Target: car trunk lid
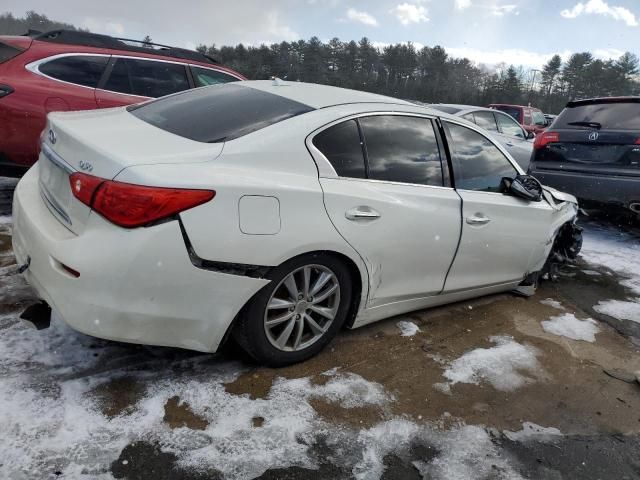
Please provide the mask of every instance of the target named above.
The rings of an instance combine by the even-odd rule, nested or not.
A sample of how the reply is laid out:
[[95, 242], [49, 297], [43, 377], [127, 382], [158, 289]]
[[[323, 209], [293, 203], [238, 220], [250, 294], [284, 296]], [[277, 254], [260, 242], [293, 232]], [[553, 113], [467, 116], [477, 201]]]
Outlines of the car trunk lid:
[[[134, 117], [124, 107], [114, 109], [83, 112], [57, 112], [49, 115], [47, 125], [43, 133], [42, 150], [39, 161], [40, 190], [44, 201], [56, 218], [74, 233], [79, 234], [83, 231], [91, 210], [72, 195], [69, 176], [77, 171], [106, 179], [113, 179], [124, 169], [132, 166], [145, 164], [192, 163], [213, 160], [221, 153], [224, 144], [206, 144], [186, 139], [155, 127]], [[172, 186], [168, 183], [161, 186]]]

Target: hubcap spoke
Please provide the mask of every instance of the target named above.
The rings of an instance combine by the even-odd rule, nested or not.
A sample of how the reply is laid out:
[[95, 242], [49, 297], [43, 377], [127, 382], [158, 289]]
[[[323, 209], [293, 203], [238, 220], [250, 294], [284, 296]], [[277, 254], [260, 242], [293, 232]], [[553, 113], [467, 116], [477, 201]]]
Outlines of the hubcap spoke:
[[308, 298], [310, 294], [309, 290], [310, 284], [311, 268], [307, 265], [303, 270], [303, 276], [304, 280], [303, 287], [303, 294], [305, 298]]
[[297, 328], [296, 335], [293, 346], [294, 350], [296, 350], [299, 348], [302, 338], [304, 327], [304, 320], [302, 316], [296, 323], [297, 323]]
[[288, 291], [290, 296], [294, 301], [297, 300], [300, 292], [299, 292], [294, 275], [292, 272], [286, 279], [285, 278], [284, 284]]
[[296, 323], [295, 319], [292, 318], [276, 340], [276, 344], [278, 345], [280, 349], [285, 349], [286, 344], [290, 337], [294, 327]]
[[333, 320], [335, 314], [333, 310], [329, 308], [324, 307], [320, 307], [316, 305], [311, 305], [310, 304], [309, 309], [321, 315], [330, 320]]
[[332, 274], [323, 271], [314, 284], [310, 293], [311, 296], [314, 296], [321, 291], [322, 288], [333, 278]]
[[288, 312], [282, 315], [266, 321], [265, 324], [268, 327], [272, 327], [280, 324], [290, 319], [294, 316], [294, 312]]
[[338, 288], [338, 283], [334, 284], [323, 292], [323, 293], [316, 297], [314, 297], [312, 303], [315, 304], [322, 302], [331, 296]]
[[295, 302], [274, 297], [270, 300], [270, 301], [267, 308], [270, 309], [279, 309], [290, 308], [295, 306]]
[[318, 325], [315, 321], [310, 315], [306, 314], [305, 314], [303, 318], [309, 326], [315, 335], [324, 333], [324, 329]]

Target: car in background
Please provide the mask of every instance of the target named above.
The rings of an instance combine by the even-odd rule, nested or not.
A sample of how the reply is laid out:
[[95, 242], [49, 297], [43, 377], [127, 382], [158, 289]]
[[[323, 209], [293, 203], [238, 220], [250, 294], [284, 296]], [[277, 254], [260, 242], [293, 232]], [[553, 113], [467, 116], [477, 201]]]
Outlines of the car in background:
[[335, 87], [277, 80], [238, 82], [186, 91], [137, 105], [100, 111], [49, 114], [39, 162], [19, 182], [14, 195], [13, 247], [20, 269], [39, 294], [70, 326], [87, 334], [120, 341], [175, 346], [212, 353], [230, 334], [258, 361], [278, 366], [301, 361], [319, 352], [343, 326], [353, 328], [410, 311], [513, 289], [526, 294], [563, 240], [573, 230], [578, 208], [574, 197], [544, 188], [518, 166], [506, 150], [481, 128], [461, 118], [392, 98]]
[[434, 104], [429, 107], [463, 118], [475, 124], [489, 132], [492, 136], [506, 148], [520, 166], [526, 171], [530, 161], [533, 150], [533, 142], [534, 134], [527, 131], [520, 125], [509, 115], [498, 110], [474, 106], [451, 104]]
[[546, 114], [545, 112], [544, 116], [547, 122], [547, 126], [550, 126], [557, 117], [557, 115], [550, 114]]
[[534, 145], [534, 154], [528, 171], [544, 184], [569, 192], [585, 202], [598, 205], [620, 206], [640, 216], [640, 97], [596, 98], [569, 102], [553, 123], [552, 128], [537, 136]]
[[47, 112], [84, 110], [128, 105], [192, 88], [214, 84], [244, 80], [242, 75], [219, 64], [216, 60], [198, 52], [146, 42], [140, 42], [84, 32], [58, 30], [34, 36], [0, 36], [0, 175], [21, 176], [38, 158], [38, 139], [45, 125]]
[[543, 113], [540, 109], [534, 107], [508, 104], [489, 104], [488, 108], [499, 110], [508, 114], [514, 118], [527, 132], [531, 132], [536, 135], [545, 130], [548, 125]]

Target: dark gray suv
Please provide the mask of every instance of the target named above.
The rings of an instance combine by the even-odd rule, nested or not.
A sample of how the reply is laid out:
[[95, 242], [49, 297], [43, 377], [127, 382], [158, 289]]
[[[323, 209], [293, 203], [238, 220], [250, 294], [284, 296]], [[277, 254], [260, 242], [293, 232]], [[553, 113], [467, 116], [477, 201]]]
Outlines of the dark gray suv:
[[584, 203], [619, 206], [630, 210], [640, 217], [640, 97], [615, 97], [590, 99], [570, 102], [553, 123], [552, 127], [536, 137], [529, 173], [539, 179], [544, 184], [575, 195]]

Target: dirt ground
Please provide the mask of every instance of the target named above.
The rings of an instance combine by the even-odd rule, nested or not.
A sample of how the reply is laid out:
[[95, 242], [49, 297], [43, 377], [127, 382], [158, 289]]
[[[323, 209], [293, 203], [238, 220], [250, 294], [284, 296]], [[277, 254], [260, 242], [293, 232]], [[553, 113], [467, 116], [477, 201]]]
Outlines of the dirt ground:
[[[11, 272], [10, 223], [7, 219], [0, 234], [2, 311], [0, 322], [0, 391], [0, 428], [5, 429], [0, 445], [0, 478], [214, 479], [219, 478], [307, 479], [364, 478], [404, 479], [421, 478], [640, 479], [640, 385], [633, 374], [640, 371], [640, 344], [616, 320], [593, 309], [602, 299], [627, 299], [633, 296], [616, 271], [581, 260], [572, 268], [566, 268], [557, 283], [545, 282], [531, 299], [505, 293], [418, 312], [340, 334], [319, 356], [301, 364], [277, 370], [254, 365], [232, 344], [216, 355], [113, 343], [89, 338], [58, 324], [51, 333], [25, 330], [16, 318], [21, 308], [32, 300], [30, 292]], [[443, 373], [468, 352], [499, 346], [498, 336], [536, 359], [536, 369], [514, 368], [522, 383], [516, 387], [499, 388], [480, 374], [475, 383], [448, 382]], [[544, 331], [541, 322], [569, 312], [579, 319], [595, 318], [598, 330], [595, 342], [574, 340]], [[526, 422], [555, 431], [525, 438], [508, 433], [524, 431]], [[410, 321], [420, 329], [414, 336], [401, 336], [397, 322]], [[597, 228], [617, 233], [617, 226], [597, 221]], [[510, 378], [511, 372], [498, 365], [497, 380]], [[638, 232], [627, 227], [624, 234], [640, 243]], [[0, 209], [7, 209], [8, 196], [0, 198]], [[545, 298], [560, 302], [553, 307]]]

